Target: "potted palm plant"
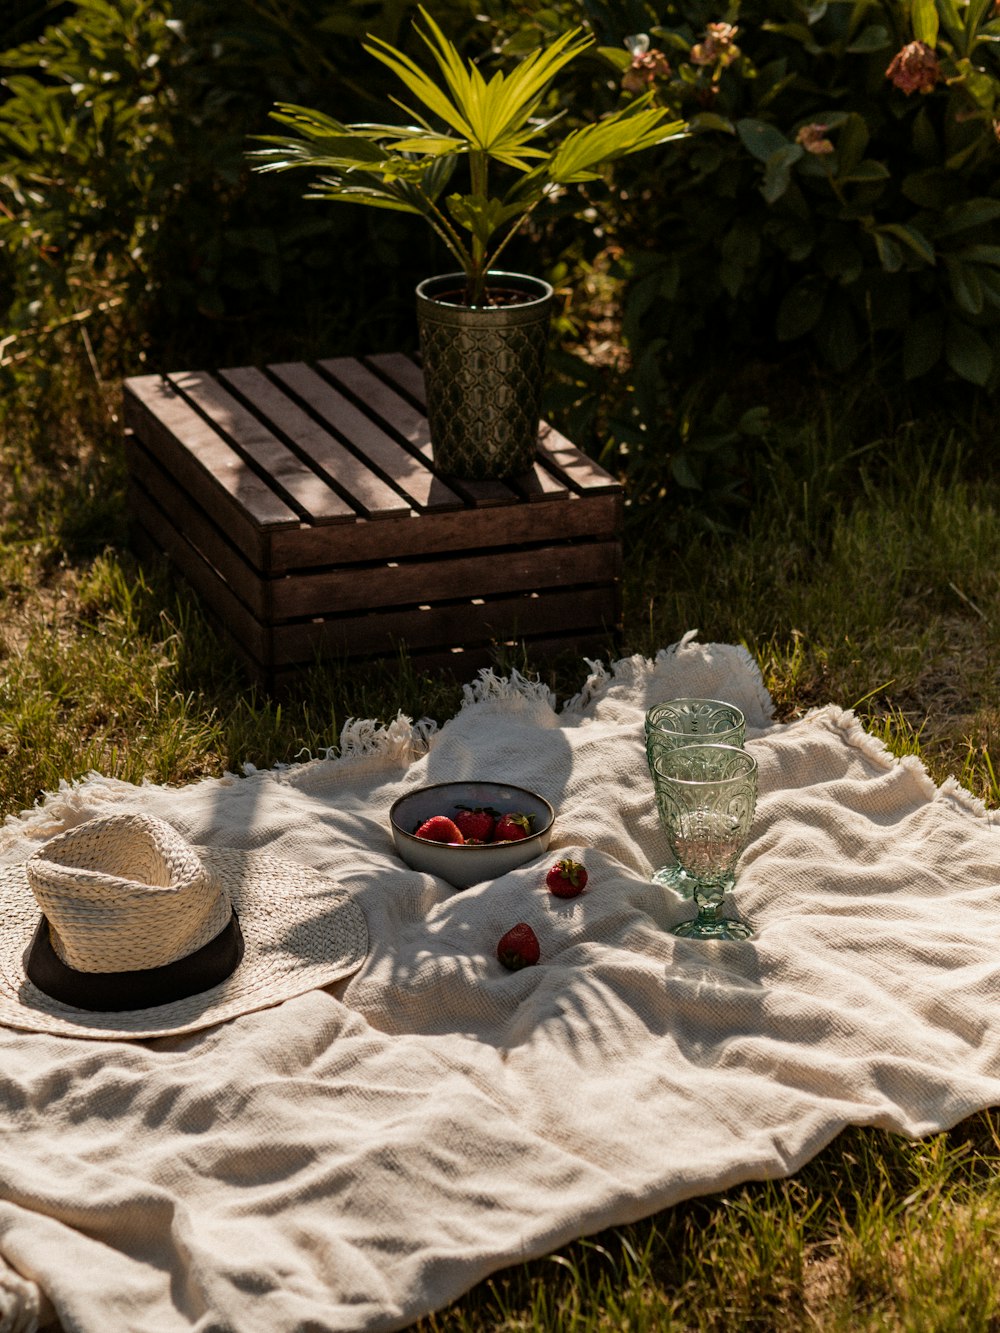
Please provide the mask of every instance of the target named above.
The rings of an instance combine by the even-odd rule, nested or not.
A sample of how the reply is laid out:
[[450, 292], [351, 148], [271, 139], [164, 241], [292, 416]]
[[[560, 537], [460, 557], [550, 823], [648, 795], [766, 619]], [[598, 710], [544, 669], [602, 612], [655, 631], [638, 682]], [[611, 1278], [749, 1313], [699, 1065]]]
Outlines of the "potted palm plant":
[[[604, 118], [569, 131], [555, 147], [540, 147], [552, 123], [537, 116], [552, 78], [593, 41], [577, 29], [527, 56], [509, 73], [498, 71], [487, 81], [474, 63], [467, 62], [423, 7], [419, 32], [436, 66], [436, 80], [400, 49], [371, 36], [363, 49], [395, 73], [420, 107], [418, 111], [399, 103], [411, 124], [344, 124], [316, 110], [279, 102], [271, 117], [294, 135], [259, 136], [268, 146], [253, 153], [257, 171], [282, 171], [305, 167], [318, 174], [306, 197], [364, 204], [419, 215], [429, 223], [457, 264], [457, 271], [426, 279], [417, 287], [417, 310], [430, 430], [436, 465], [447, 474], [472, 478], [511, 476], [529, 468], [535, 456], [552, 293], [549, 284], [534, 276], [504, 272], [497, 264], [509, 241], [542, 201], [567, 185], [598, 179], [604, 166], [618, 158], [681, 136], [687, 128], [643, 97]], [[450, 189], [459, 161], [468, 163], [460, 189]], [[504, 176], [508, 183], [501, 191], [495, 178]]]

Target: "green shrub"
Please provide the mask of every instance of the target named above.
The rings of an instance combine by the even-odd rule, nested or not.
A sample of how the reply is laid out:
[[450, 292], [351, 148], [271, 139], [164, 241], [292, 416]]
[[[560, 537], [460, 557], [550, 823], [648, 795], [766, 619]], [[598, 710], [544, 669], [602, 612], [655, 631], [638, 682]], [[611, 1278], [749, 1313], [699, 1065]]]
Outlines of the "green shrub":
[[[945, 363], [963, 380], [986, 385], [1000, 370], [1000, 143], [1000, 25], [992, 1], [868, 0], [807, 5], [799, 0], [741, 5], [733, 37], [714, 50], [705, 5], [669, 6], [667, 20], [649, 30], [674, 68], [668, 77], [653, 77], [665, 101], [683, 112], [699, 131], [682, 163], [663, 158], [645, 185], [663, 184], [659, 196], [642, 202], [659, 244], [635, 262], [629, 313], [632, 329], [669, 301], [679, 327], [710, 331], [720, 298], [736, 307], [747, 346], [764, 337], [772, 346], [809, 336], [823, 361], [837, 371], [854, 365], [877, 336], [887, 336], [878, 358], [895, 355], [906, 378], [918, 378]], [[614, 52], [618, 67], [629, 66], [628, 52]]]
[[[1000, 19], [991, 0], [745, 0], [741, 3], [671, 0], [664, 7], [614, 0], [586, 5], [611, 68], [628, 89], [654, 88], [661, 102], [690, 122], [693, 136], [670, 152], [618, 167], [616, 192], [603, 207], [622, 253], [617, 272], [626, 279], [623, 328], [632, 354], [631, 386], [611, 414], [611, 448], [626, 448], [629, 471], [664, 472], [664, 454], [672, 455], [673, 481], [691, 492], [737, 486], [740, 472], [714, 450], [704, 431], [689, 432], [706, 447], [692, 449], [671, 425], [684, 416], [678, 390], [710, 367], [724, 366], [730, 384], [746, 366], [807, 359], [836, 379], [870, 375], [887, 392], [949, 382], [994, 387], [1000, 382]], [[896, 54], [916, 41], [908, 68]], [[733, 409], [729, 425], [739, 432], [743, 414]]]
[[[86, 325], [100, 354], [101, 333], [114, 328], [125, 367], [134, 366], [137, 347], [146, 345], [162, 359], [204, 355], [217, 363], [265, 349], [276, 357], [319, 337], [332, 350], [352, 344], [385, 345], [412, 316], [412, 289], [424, 257], [397, 219], [350, 215], [303, 204], [292, 182], [251, 183], [245, 154], [251, 135], [261, 132], [275, 99], [309, 99], [366, 117], [386, 99], [379, 77], [358, 77], [360, 41], [367, 30], [398, 40], [413, 6], [388, 2], [358, 11], [331, 0], [118, 0], [74, 0], [40, 36], [0, 55], [0, 322], [5, 330], [0, 365], [33, 353], [39, 334], [71, 318]], [[466, 2], [442, 5], [440, 21], [458, 29], [469, 21]]]

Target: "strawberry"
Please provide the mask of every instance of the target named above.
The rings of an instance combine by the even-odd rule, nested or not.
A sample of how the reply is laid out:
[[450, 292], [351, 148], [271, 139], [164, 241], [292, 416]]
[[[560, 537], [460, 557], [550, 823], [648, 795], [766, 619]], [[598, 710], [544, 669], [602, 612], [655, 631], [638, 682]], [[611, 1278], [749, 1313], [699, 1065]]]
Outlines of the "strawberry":
[[563, 898], [572, 898], [581, 893], [586, 886], [589, 874], [583, 865], [570, 859], [561, 859], [550, 868], [546, 877], [546, 886], [553, 895]]
[[538, 940], [530, 925], [522, 922], [515, 925], [502, 936], [497, 946], [497, 956], [502, 965], [509, 970], [515, 971], [538, 963], [540, 956], [540, 948]]
[[532, 817], [521, 813], [508, 813], [500, 816], [493, 831], [493, 842], [516, 841], [526, 838], [533, 832], [532, 825]]
[[423, 822], [415, 831], [415, 836], [422, 839], [443, 843], [462, 844], [464, 840], [462, 833], [451, 819], [442, 815], [436, 815]]
[[478, 807], [474, 808], [459, 806], [453, 821], [462, 834], [466, 842], [479, 843], [489, 842], [492, 836], [497, 817], [497, 812], [489, 808]]

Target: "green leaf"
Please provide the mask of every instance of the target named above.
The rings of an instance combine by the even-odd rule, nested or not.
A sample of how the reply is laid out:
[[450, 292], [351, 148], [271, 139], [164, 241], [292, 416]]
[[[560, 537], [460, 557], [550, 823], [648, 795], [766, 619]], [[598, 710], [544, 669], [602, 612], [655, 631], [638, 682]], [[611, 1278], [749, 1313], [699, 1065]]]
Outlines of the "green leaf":
[[890, 171], [882, 164], [872, 159], [864, 159], [846, 173], [842, 172], [838, 177], [838, 181], [847, 182], [866, 183], [888, 179], [891, 175]]
[[508, 76], [498, 70], [487, 84], [477, 67], [467, 64], [425, 8], [419, 10], [427, 31], [419, 31], [442, 75], [447, 91], [442, 90], [410, 57], [380, 38], [371, 37], [364, 49], [392, 70], [425, 107], [480, 150], [510, 160], [524, 142], [540, 133], [540, 126], [530, 124], [546, 87], [555, 74], [590, 45], [593, 39], [573, 29], [525, 58]]
[[984, 303], [1000, 309], [1000, 274], [988, 268], [982, 268], [979, 272], [979, 279], [983, 291]]
[[567, 184], [593, 178], [596, 167], [640, 150], [685, 136], [688, 129], [683, 121], [666, 121], [667, 111], [659, 108], [649, 108], [636, 112], [630, 109], [574, 131], [567, 136], [542, 169], [553, 182]]
[[787, 143], [770, 155], [766, 162], [764, 180], [760, 190], [767, 203], [773, 204], [785, 193], [789, 186], [791, 167], [805, 155], [804, 149], [799, 144]]
[[712, 112], [700, 112], [691, 117], [688, 123], [688, 129], [693, 133], [712, 131], [718, 131], [733, 135], [735, 131], [733, 123], [724, 117]]
[[904, 265], [904, 255], [898, 244], [891, 237], [887, 236], [879, 229], [872, 233], [882, 268], [887, 272], [896, 272]]
[[630, 53], [622, 47], [599, 46], [596, 50], [596, 54], [609, 63], [619, 72], [623, 72], [631, 63]]
[[471, 233], [486, 247], [493, 232], [512, 218], [523, 215], [526, 207], [522, 202], [506, 205], [499, 199], [493, 198], [483, 201], [479, 196], [454, 194], [448, 197], [446, 203], [450, 214], [460, 225]]
[[942, 321], [938, 315], [924, 313], [908, 321], [903, 335], [903, 364], [904, 378], [910, 382], [929, 372], [940, 360], [944, 343]]
[[953, 184], [947, 173], [935, 169], [910, 173], [902, 180], [901, 189], [904, 197], [919, 207], [938, 212], [943, 208], [953, 189]]
[[939, 23], [935, 0], [912, 0], [911, 21], [914, 37], [920, 41], [933, 48], [937, 43]]
[[975, 244], [964, 247], [959, 253], [960, 257], [964, 260], [971, 263], [1000, 266], [1000, 246], [981, 244]]
[[989, 346], [981, 335], [973, 328], [961, 321], [951, 320], [948, 325], [945, 341], [945, 355], [948, 364], [957, 375], [971, 383], [982, 386], [988, 382], [993, 368], [993, 357]]
[[936, 228], [937, 236], [945, 236], [992, 222], [1000, 217], [1000, 200], [982, 197], [972, 199], [953, 205], [945, 210]]
[[926, 105], [922, 105], [913, 120], [912, 139], [913, 147], [916, 154], [929, 165], [937, 163], [940, 158], [940, 148], [938, 135]]
[[974, 47], [977, 32], [988, 10], [992, 8], [994, 0], [969, 0], [964, 22], [964, 49], [962, 54], [970, 55]]
[[818, 45], [811, 31], [805, 24], [793, 22], [780, 22], [766, 21], [761, 24], [761, 28], [766, 31], [772, 32], [799, 42], [806, 52], [811, 55], [821, 55], [823, 48]]
[[959, 48], [963, 41], [963, 25], [954, 0], [937, 0], [937, 8], [941, 23], [944, 27], [953, 45]]
[[946, 256], [945, 262], [952, 294], [958, 307], [970, 315], [978, 315], [983, 309], [984, 298], [976, 267], [963, 263], [952, 256]]
[[689, 460], [685, 454], [675, 454], [671, 460], [670, 465], [671, 473], [680, 486], [686, 489], [702, 490], [700, 481], [692, 468]]
[[750, 118], [745, 118], [736, 122], [736, 131], [745, 148], [757, 159], [766, 163], [773, 153], [789, 145], [789, 140], [774, 126], [762, 121]]
[[891, 42], [891, 34], [887, 28], [879, 24], [871, 24], [863, 29], [853, 41], [847, 46], [846, 51], [851, 54], [866, 54], [883, 50], [889, 47]]
[[859, 113], [850, 113], [840, 130], [837, 141], [838, 179], [842, 179], [859, 164], [863, 157], [870, 138], [867, 124]]
[[826, 295], [826, 284], [811, 275], [801, 280], [786, 293], [780, 304], [776, 318], [776, 335], [780, 341], [790, 341], [810, 331], [818, 322], [822, 314]]
[[898, 224], [890, 223], [882, 226], [879, 230], [884, 234], [888, 233], [901, 241], [915, 254], [926, 263], [933, 266], [936, 261], [936, 254], [933, 246], [918, 228], [910, 224]]

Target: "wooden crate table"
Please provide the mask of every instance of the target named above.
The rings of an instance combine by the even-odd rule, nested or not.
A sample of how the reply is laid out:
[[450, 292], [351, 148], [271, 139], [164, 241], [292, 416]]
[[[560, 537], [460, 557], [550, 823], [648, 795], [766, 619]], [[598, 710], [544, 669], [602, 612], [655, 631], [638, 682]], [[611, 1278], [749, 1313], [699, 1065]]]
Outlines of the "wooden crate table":
[[487, 662], [496, 643], [525, 642], [534, 657], [565, 648], [600, 650], [620, 627], [621, 487], [612, 477], [544, 422], [534, 471], [511, 483], [462, 481], [435, 473], [419, 366], [401, 353], [367, 357], [135, 377], [124, 382], [131, 515], [140, 552], [165, 552], [197, 592], [252, 673], [268, 688], [280, 686], [324, 655], [349, 658], [391, 655], [404, 645], [415, 661], [469, 669]]

